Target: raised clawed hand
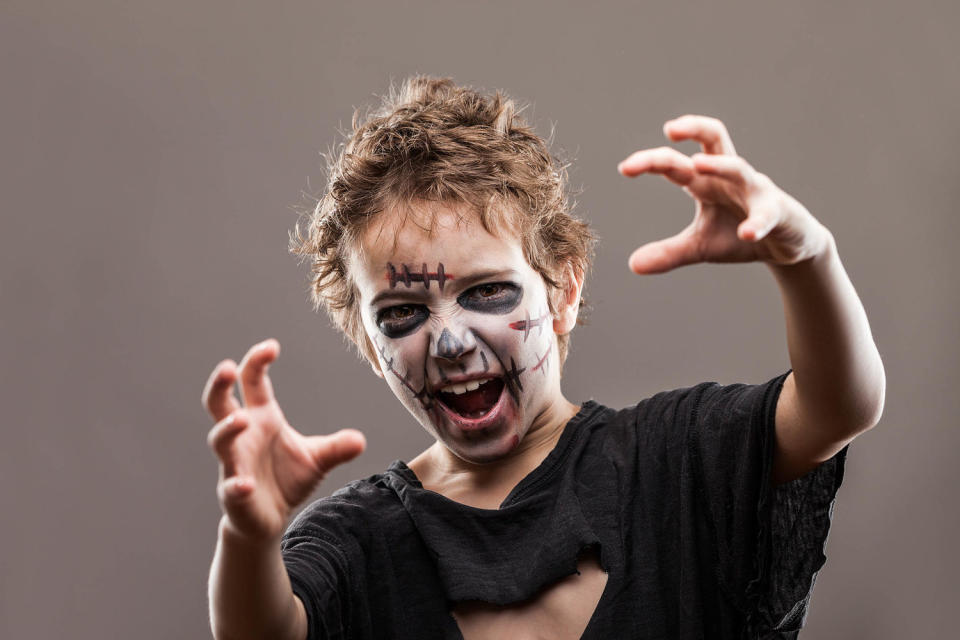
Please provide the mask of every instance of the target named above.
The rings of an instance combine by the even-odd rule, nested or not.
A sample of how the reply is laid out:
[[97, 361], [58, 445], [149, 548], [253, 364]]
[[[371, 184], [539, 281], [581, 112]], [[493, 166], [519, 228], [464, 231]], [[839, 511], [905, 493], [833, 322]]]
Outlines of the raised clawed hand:
[[[304, 436], [288, 424], [276, 400], [266, 368], [279, 356], [279, 342], [271, 339], [254, 346], [248, 351], [239, 366], [232, 360], [224, 360], [214, 369], [203, 391], [202, 402], [217, 424], [209, 432], [208, 443], [221, 463], [217, 493], [229, 527], [236, 533], [252, 540], [271, 542], [279, 538], [293, 509], [307, 498], [330, 469], [359, 455], [366, 445], [361, 432], [347, 429], [325, 436]], [[233, 394], [233, 384], [239, 381], [243, 405]]]
[[697, 202], [694, 221], [675, 236], [646, 244], [634, 251], [629, 260], [630, 269], [639, 274], [662, 273], [684, 265], [702, 262], [736, 262], [761, 261], [782, 265], [795, 264], [819, 255], [833, 241], [828, 230], [815, 219], [802, 204], [776, 186], [770, 178], [754, 169], [747, 161], [737, 155], [732, 141], [723, 123], [715, 118], [695, 115], [686, 115], [665, 123], [664, 132], [670, 141], [695, 140], [701, 144], [702, 152], [688, 156], [669, 146], [637, 151], [621, 162], [618, 168], [623, 175], [633, 177], [647, 173], [659, 174], [683, 188]]

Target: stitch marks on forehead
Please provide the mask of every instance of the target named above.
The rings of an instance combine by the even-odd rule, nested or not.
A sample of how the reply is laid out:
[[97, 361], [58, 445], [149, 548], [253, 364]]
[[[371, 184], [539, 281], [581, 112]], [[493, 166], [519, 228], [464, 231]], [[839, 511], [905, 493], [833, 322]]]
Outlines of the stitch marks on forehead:
[[392, 263], [388, 261], [386, 269], [386, 279], [389, 283], [391, 289], [396, 287], [398, 283], [402, 283], [408, 288], [415, 282], [420, 282], [424, 284], [425, 289], [429, 290], [431, 281], [436, 281], [442, 293], [446, 280], [454, 279], [454, 276], [445, 272], [443, 262], [439, 263], [436, 272], [429, 272], [426, 263], [422, 263], [420, 273], [412, 272], [407, 264], [401, 264], [399, 269]]
[[525, 343], [532, 329], [537, 327], [538, 335], [542, 335], [543, 328], [550, 316], [548, 310], [544, 310], [541, 315], [531, 320], [528, 309], [525, 313], [525, 319], [519, 321], [511, 322], [508, 326], [512, 329], [524, 332], [524, 341]]

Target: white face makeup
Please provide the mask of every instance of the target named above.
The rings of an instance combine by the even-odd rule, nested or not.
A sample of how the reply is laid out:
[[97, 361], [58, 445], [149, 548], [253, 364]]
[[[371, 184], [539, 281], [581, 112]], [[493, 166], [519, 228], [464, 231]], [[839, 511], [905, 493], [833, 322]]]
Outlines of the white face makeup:
[[434, 438], [463, 460], [476, 463], [490, 462], [507, 455], [562, 401], [554, 322], [548, 310], [546, 284], [527, 262], [516, 238], [491, 236], [469, 212], [458, 225], [456, 208], [434, 203], [437, 213], [432, 236], [409, 217], [405, 223], [397, 211], [384, 211], [361, 238], [361, 251], [351, 267], [360, 295], [361, 312], [366, 333], [377, 350], [381, 372], [396, 396]]

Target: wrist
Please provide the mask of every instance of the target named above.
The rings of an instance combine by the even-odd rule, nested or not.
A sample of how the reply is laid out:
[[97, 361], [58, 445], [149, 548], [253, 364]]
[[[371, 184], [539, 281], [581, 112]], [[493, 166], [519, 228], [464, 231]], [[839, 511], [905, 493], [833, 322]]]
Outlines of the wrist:
[[807, 256], [795, 262], [787, 264], [772, 262], [765, 262], [776, 277], [789, 277], [805, 273], [810, 273], [827, 269], [838, 260], [839, 254], [834, 236], [827, 228], [818, 222], [815, 237], [810, 240], [808, 249], [804, 252]]
[[219, 536], [224, 543], [236, 548], [242, 548], [250, 552], [255, 552], [274, 549], [279, 545], [282, 538], [282, 531], [271, 535], [251, 535], [240, 531], [225, 513], [220, 520], [218, 528]]

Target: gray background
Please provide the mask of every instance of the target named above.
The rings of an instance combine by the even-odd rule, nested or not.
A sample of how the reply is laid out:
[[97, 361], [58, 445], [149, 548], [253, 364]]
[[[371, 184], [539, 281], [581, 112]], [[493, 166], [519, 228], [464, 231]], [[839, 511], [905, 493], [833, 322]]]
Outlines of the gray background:
[[556, 123], [558, 148], [575, 157], [572, 182], [583, 189], [577, 210], [592, 221], [602, 241], [587, 291], [595, 307], [589, 324], [576, 330], [565, 375], [567, 397], [624, 406], [658, 390], [708, 380], [761, 382], [788, 368], [779, 296], [771, 276], [759, 265], [689, 267], [667, 275], [639, 279], [624, 266], [632, 248], [685, 227], [693, 210], [684, 193], [659, 178], [623, 179], [614, 166], [634, 149], [663, 144], [661, 123], [686, 111], [724, 118], [740, 153], [806, 205], [837, 237], [842, 257], [868, 311], [888, 375], [887, 407], [881, 424], [854, 443], [804, 638], [944, 638], [954, 632], [958, 567], [957, 467], [956, 308], [958, 50], [956, 5], [945, 1], [893, 2], [606, 3], [302, 2], [6, 2], [0, 6], [0, 156], [3, 445], [0, 449], [0, 634], [3, 638], [206, 637], [206, 582], [216, 534], [215, 461], [204, 442], [209, 423], [199, 404], [202, 383], [215, 363], [270, 335], [282, 341], [283, 353], [271, 372], [290, 422], [311, 434], [351, 425], [367, 432], [369, 452], [331, 476], [321, 493], [419, 452], [430, 443], [422, 430], [307, 302], [306, 272], [285, 249], [300, 191], [324, 183], [319, 152], [328, 149], [357, 106], [414, 71], [448, 76], [479, 87], [501, 88], [534, 104], [528, 112], [544, 134]]

